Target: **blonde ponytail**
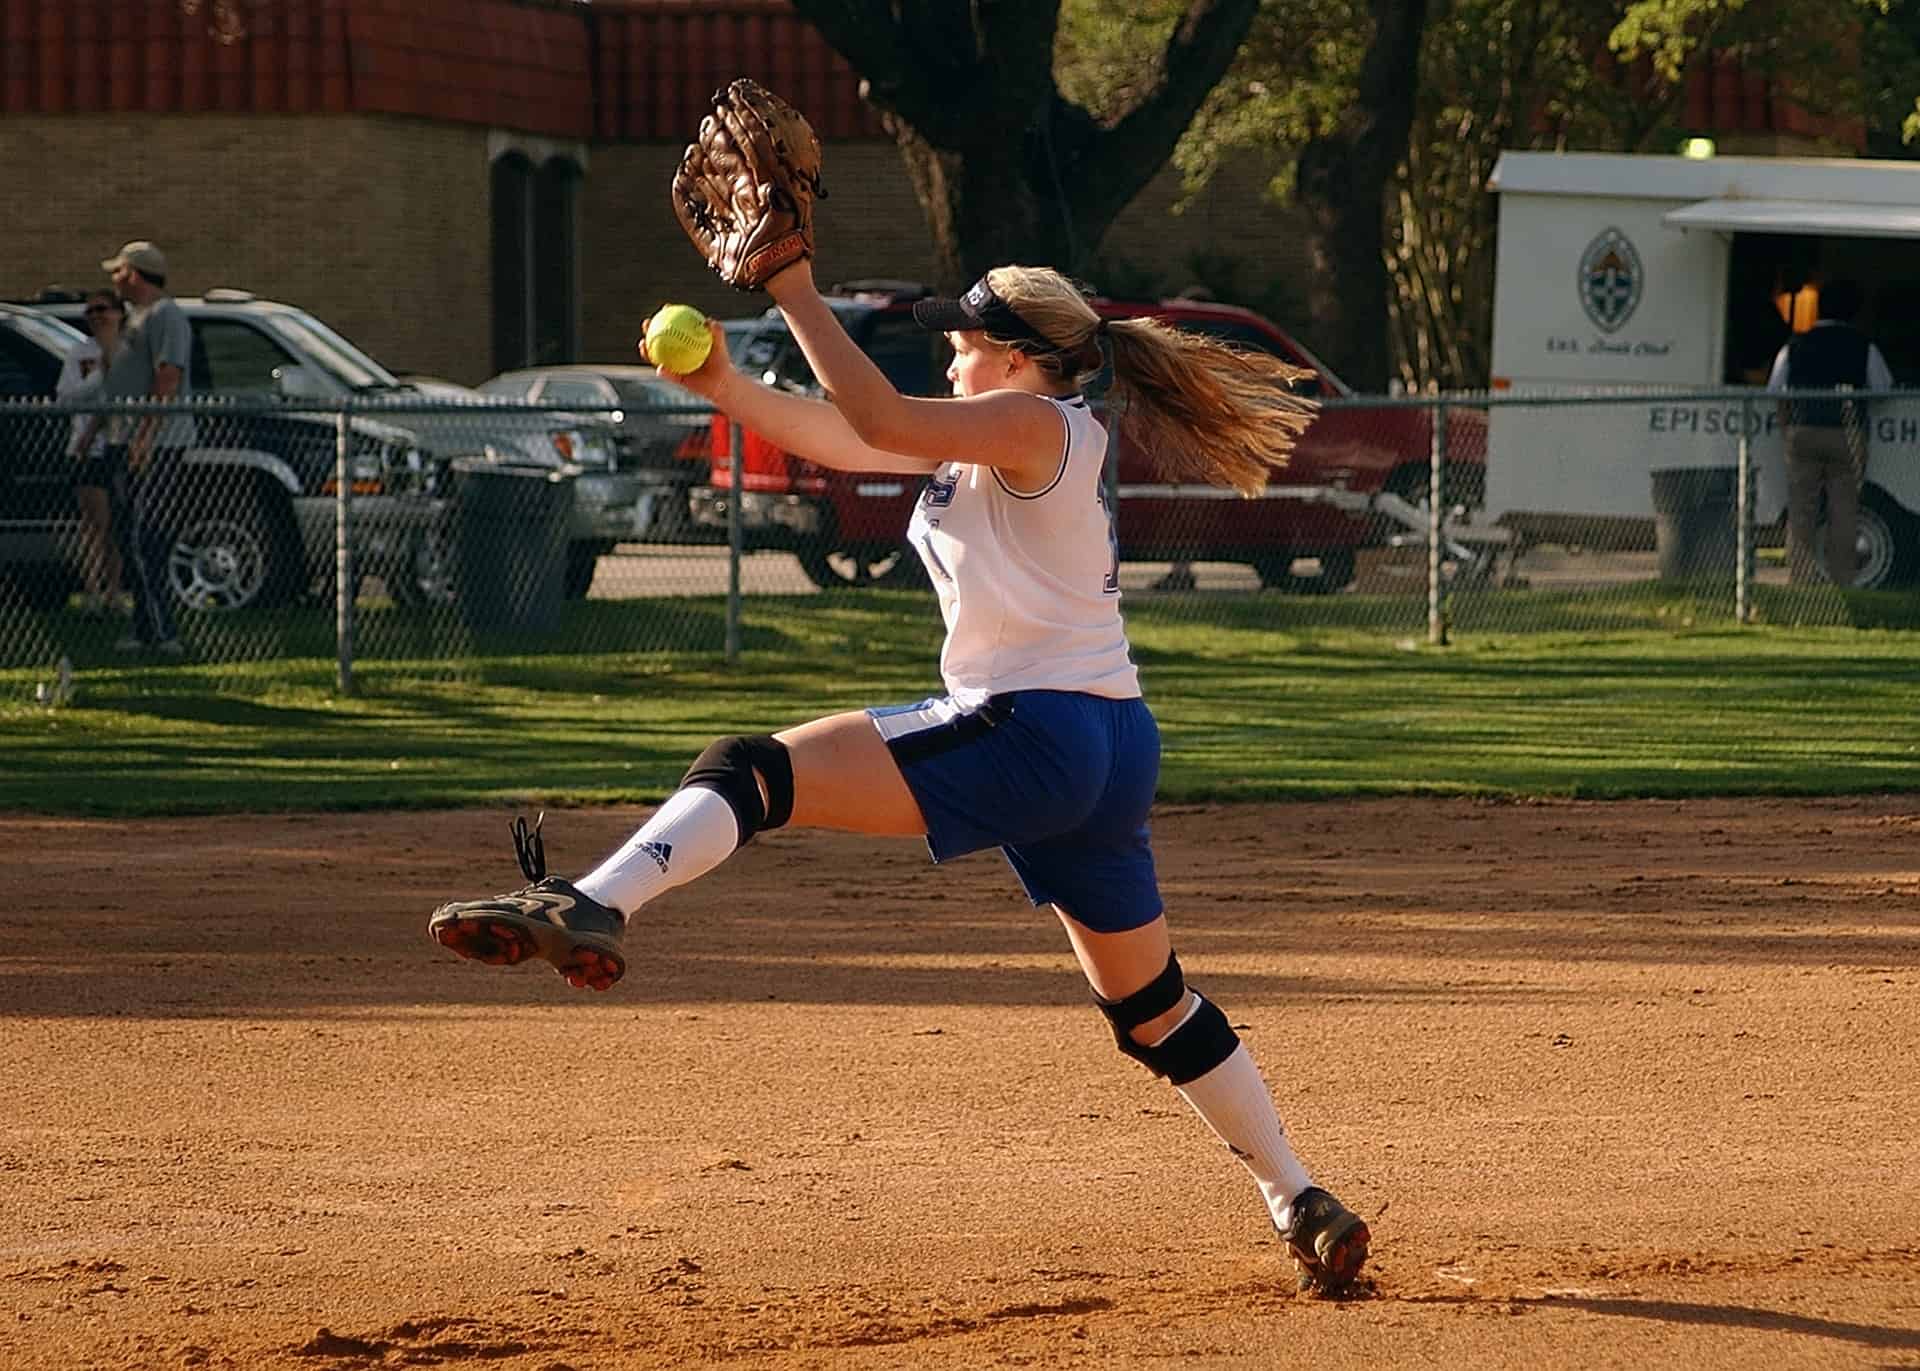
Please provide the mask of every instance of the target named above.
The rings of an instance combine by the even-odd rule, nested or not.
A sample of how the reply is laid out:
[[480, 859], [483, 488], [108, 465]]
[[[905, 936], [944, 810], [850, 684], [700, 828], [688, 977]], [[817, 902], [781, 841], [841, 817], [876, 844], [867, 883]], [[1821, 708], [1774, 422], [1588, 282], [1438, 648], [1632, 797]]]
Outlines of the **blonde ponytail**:
[[1202, 335], [1179, 331], [1159, 321], [1145, 319], [1111, 320], [1107, 329], [1113, 360], [1119, 431], [1170, 483], [1197, 481], [1232, 487], [1248, 497], [1260, 492], [1272, 471], [1285, 467], [1295, 442], [1313, 420], [1318, 405], [1290, 391], [1292, 381], [1311, 375], [1268, 354], [1241, 350]]
[[1296, 440], [1314, 419], [1317, 404], [1291, 392], [1291, 382], [1313, 375], [1266, 353], [1242, 350], [1201, 334], [1184, 332], [1148, 318], [1103, 321], [1069, 280], [1052, 269], [1012, 266], [992, 269], [987, 278], [995, 294], [1054, 345], [1055, 351], [1038, 351], [1018, 338], [993, 341], [1027, 350], [1048, 373], [1085, 385], [1104, 365], [1097, 341], [1104, 334], [1111, 350], [1114, 380], [1108, 415], [1120, 434], [1170, 484], [1198, 482], [1231, 487], [1248, 496], [1258, 494], [1273, 471], [1284, 467]]

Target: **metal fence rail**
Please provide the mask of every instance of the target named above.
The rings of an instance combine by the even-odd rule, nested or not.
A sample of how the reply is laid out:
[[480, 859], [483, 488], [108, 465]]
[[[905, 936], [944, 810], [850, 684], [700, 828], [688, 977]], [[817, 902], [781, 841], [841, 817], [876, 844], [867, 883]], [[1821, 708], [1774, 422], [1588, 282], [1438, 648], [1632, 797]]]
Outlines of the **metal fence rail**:
[[[0, 699], [47, 692], [91, 670], [186, 661], [207, 673], [289, 658], [332, 663], [342, 690], [353, 690], [355, 666], [377, 662], [454, 676], [477, 657], [532, 652], [739, 651], [741, 604], [749, 596], [817, 597], [855, 588], [927, 594], [923, 571], [902, 539], [920, 483], [909, 478], [831, 473], [792, 458], [697, 406], [626, 411], [429, 401], [399, 393], [343, 403], [240, 396], [179, 405], [0, 403]], [[1817, 565], [1789, 563], [1782, 398], [1752, 390], [1380, 397], [1327, 401], [1298, 462], [1256, 498], [1158, 480], [1148, 465], [1122, 454], [1108, 476], [1130, 612], [1206, 621], [1230, 598], [1254, 600], [1277, 627], [1342, 626], [1439, 641], [1464, 633], [1606, 629], [1670, 612], [1687, 620], [1846, 619], [1841, 598]], [[1795, 392], [1785, 400], [1846, 406], [1858, 456], [1857, 585], [1896, 591], [1920, 578], [1920, 391], [1877, 394]], [[89, 505], [75, 494], [75, 437], [93, 419], [120, 437], [148, 413], [191, 414], [195, 438], [123, 476], [117, 450], [97, 457], [89, 478], [113, 489]]]

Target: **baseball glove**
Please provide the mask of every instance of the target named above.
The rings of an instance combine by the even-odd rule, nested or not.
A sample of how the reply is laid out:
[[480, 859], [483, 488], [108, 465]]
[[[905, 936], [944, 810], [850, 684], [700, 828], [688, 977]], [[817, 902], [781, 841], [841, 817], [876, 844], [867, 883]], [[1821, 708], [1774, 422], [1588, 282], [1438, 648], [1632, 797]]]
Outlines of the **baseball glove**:
[[714, 96], [714, 112], [702, 120], [697, 141], [688, 147], [671, 185], [674, 209], [686, 233], [714, 271], [737, 290], [758, 290], [781, 269], [813, 254], [813, 201], [822, 196], [820, 143], [805, 117], [754, 81], [739, 78]]

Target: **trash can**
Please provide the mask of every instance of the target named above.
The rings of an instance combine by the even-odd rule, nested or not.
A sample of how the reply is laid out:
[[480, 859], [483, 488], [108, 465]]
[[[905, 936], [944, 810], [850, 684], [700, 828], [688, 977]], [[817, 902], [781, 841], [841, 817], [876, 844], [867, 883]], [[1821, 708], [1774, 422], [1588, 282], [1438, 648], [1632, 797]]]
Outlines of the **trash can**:
[[562, 617], [569, 528], [574, 494], [571, 475], [553, 468], [469, 459], [454, 462], [455, 578], [458, 605], [466, 627], [478, 631], [552, 632]]
[[1733, 580], [1737, 566], [1737, 468], [1729, 466], [1655, 469], [1651, 473], [1658, 568], [1662, 580]]

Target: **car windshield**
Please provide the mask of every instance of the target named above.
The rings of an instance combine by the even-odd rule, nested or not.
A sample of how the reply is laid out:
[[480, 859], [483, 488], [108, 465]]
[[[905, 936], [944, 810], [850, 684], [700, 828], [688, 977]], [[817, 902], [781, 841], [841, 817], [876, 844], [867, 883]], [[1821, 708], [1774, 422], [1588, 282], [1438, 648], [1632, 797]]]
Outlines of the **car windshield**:
[[349, 341], [312, 317], [301, 313], [276, 311], [269, 316], [273, 327], [303, 360], [320, 366], [343, 385], [354, 390], [402, 389], [406, 387], [393, 374]]
[[[861, 346], [902, 394], [922, 396], [944, 392], [944, 336], [920, 328], [909, 315], [876, 314], [863, 330], [858, 323], [862, 308], [858, 302], [828, 301]], [[736, 366], [770, 384], [798, 392], [809, 392], [818, 388], [817, 378], [782, 318], [775, 316], [762, 319], [759, 329], [747, 337], [734, 352]]]
[[18, 314], [10, 313], [6, 316], [11, 326], [37, 344], [62, 357], [86, 335], [56, 320], [45, 316], [23, 312]]
[[706, 403], [700, 398], [670, 383], [648, 379], [621, 377], [612, 379], [623, 405], [642, 412], [685, 408]]
[[494, 398], [524, 400], [532, 389], [533, 378], [524, 374], [509, 374], [495, 377], [485, 381], [477, 388], [480, 393]]

